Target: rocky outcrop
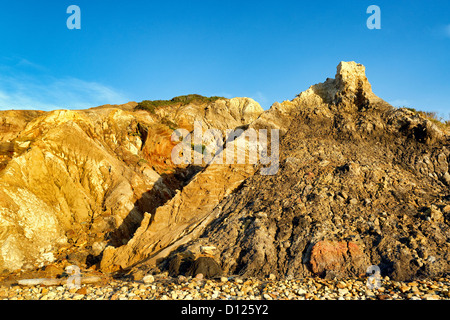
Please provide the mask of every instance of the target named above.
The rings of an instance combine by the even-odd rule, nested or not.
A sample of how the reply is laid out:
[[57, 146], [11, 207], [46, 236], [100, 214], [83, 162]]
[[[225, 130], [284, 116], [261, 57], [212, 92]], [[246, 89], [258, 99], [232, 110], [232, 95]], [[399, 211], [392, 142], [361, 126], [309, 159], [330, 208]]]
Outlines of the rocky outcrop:
[[[207, 226], [199, 241], [215, 246], [217, 250], [216, 258], [226, 274], [240, 274], [246, 276], [267, 276], [272, 273], [279, 276], [296, 277], [314, 276], [345, 277], [360, 276], [372, 265], [379, 266], [382, 274], [398, 280], [405, 280], [420, 276], [437, 276], [449, 272], [450, 232], [448, 216], [444, 212], [450, 202], [450, 189], [447, 181], [450, 158], [449, 135], [433, 122], [414, 112], [404, 109], [396, 109], [374, 95], [364, 73], [364, 67], [353, 62], [338, 65], [336, 79], [327, 79], [324, 83], [313, 86], [291, 101], [275, 105], [250, 125], [261, 127], [266, 125], [284, 130], [285, 134], [281, 140], [280, 171], [274, 176], [263, 176], [256, 174], [245, 180], [239, 190], [222, 200], [216, 218]], [[178, 251], [192, 251], [200, 245], [193, 241], [181, 247]]]
[[102, 271], [111, 272], [126, 269], [144, 260], [146, 264], [155, 265], [158, 259], [164, 258], [172, 251], [184, 244], [199, 237], [207, 225], [217, 216], [220, 211], [217, 207], [220, 201], [235, 190], [243, 181], [254, 173], [253, 165], [243, 165], [237, 166], [216, 164], [208, 166], [205, 170], [197, 174], [183, 190], [179, 192], [167, 203], [157, 209], [154, 215], [146, 215], [135, 235], [126, 245], [117, 248], [109, 247], [104, 251], [101, 266]]
[[[148, 272], [167, 269], [172, 276], [185, 275], [213, 277], [223, 273], [247, 276], [303, 277], [312, 276], [344, 278], [363, 275], [372, 265], [378, 266], [383, 274], [399, 281], [422, 276], [433, 277], [449, 273], [450, 249], [450, 137], [448, 128], [411, 110], [394, 108], [374, 94], [363, 65], [353, 62], [340, 62], [335, 78], [312, 86], [292, 100], [274, 104], [264, 112], [256, 102], [247, 98], [222, 99], [187, 96], [167, 102], [149, 103], [147, 109], [134, 102], [123, 105], [108, 105], [81, 111], [25, 112], [12, 111], [0, 113], [0, 121], [10, 129], [3, 129], [0, 143], [0, 268], [8, 272], [20, 268], [34, 268], [65, 259], [70, 263], [96, 265], [105, 273], [132, 272], [138, 279]], [[280, 129], [281, 135], [277, 170], [271, 175], [261, 174], [265, 168], [262, 164], [225, 164], [200, 162], [193, 165], [173, 163], [171, 154], [178, 141], [171, 140], [174, 129], [181, 128], [192, 134], [195, 121], [202, 121], [202, 132], [214, 128], [223, 131], [239, 128], [244, 136], [252, 129]], [[223, 134], [225, 149], [213, 155], [219, 157], [239, 143]], [[208, 146], [191, 144], [193, 157]], [[216, 248], [204, 257], [202, 248]]]
[[[193, 126], [193, 117], [209, 124], [231, 129], [245, 124], [263, 111], [254, 100], [237, 98], [229, 100], [221, 100], [211, 104], [191, 104], [172, 107], [168, 110], [158, 110], [155, 115], [145, 111], [135, 110], [137, 103], [113, 106], [109, 105], [80, 111], [60, 110], [49, 112], [25, 111], [6, 111], [0, 113], [0, 119], [3, 124], [0, 145], [1, 165], [0, 170], [0, 269], [7, 272], [23, 268], [33, 269], [55, 261], [68, 259], [77, 264], [86, 264], [88, 258], [92, 263], [100, 258], [106, 246], [119, 247], [127, 243], [147, 216], [153, 215], [156, 208], [171, 199], [200, 168], [177, 166], [170, 161], [172, 147], [171, 134], [178, 125]], [[224, 189], [224, 193], [233, 186], [233, 181]]]
[[[133, 216], [136, 201], [144, 195], [159, 180], [155, 176], [149, 177], [134, 170], [123, 161], [139, 150], [141, 141], [128, 134], [127, 128], [132, 122], [132, 116], [119, 110], [110, 110], [104, 118], [97, 114], [71, 111], [56, 111], [47, 113], [30, 121], [14, 140], [15, 144], [26, 144], [27, 148], [14, 155], [0, 174], [0, 209], [1, 228], [0, 245], [1, 249], [0, 264], [4, 269], [11, 270], [27, 267], [31, 268], [51, 262], [56, 258], [57, 249], [72, 244], [78, 248], [107, 240], [102, 235], [118, 228], [126, 217]], [[109, 126], [117, 126], [112, 131]], [[140, 221], [136, 215], [135, 220]]]
[[354, 272], [356, 274], [364, 275], [368, 266], [370, 266], [370, 262], [356, 243], [344, 241], [320, 241], [313, 245], [310, 256], [309, 262], [311, 266], [311, 271], [316, 275], [328, 277], [343, 277], [350, 272]]

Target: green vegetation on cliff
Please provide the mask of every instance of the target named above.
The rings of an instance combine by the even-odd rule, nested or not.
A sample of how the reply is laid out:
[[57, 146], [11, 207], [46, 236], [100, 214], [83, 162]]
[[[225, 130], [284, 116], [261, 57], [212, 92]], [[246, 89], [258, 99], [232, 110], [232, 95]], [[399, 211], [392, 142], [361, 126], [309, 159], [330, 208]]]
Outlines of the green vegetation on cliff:
[[173, 98], [170, 100], [145, 100], [141, 102], [136, 106], [135, 110], [146, 110], [154, 114], [157, 108], [162, 107], [180, 104], [185, 105], [193, 103], [199, 104], [206, 103], [211, 103], [216, 101], [219, 99], [224, 99], [226, 98], [215, 96], [211, 97], [207, 97], [196, 94], [191, 94], [187, 95], [179, 96]]

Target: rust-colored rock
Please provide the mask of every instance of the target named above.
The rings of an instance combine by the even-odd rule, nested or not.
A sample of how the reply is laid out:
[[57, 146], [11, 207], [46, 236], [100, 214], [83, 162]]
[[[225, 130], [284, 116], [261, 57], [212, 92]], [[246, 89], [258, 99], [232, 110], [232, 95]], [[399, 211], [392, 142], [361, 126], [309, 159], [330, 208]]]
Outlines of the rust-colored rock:
[[368, 267], [370, 265], [363, 265], [366, 260], [363, 252], [358, 245], [352, 242], [340, 241], [325, 241], [327, 240], [318, 242], [314, 245], [311, 252], [310, 261], [312, 272], [318, 275], [323, 275], [327, 272], [332, 272], [338, 274], [343, 272], [347, 273], [349, 269], [352, 269], [360, 271], [364, 271], [364, 267]]

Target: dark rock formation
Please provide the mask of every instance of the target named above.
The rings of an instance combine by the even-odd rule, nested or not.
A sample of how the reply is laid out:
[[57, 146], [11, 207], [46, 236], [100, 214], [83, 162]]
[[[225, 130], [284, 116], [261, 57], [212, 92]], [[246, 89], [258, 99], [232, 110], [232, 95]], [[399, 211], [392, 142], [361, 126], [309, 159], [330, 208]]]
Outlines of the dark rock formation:
[[219, 277], [223, 274], [221, 268], [217, 262], [211, 257], [199, 257], [193, 262], [188, 271], [186, 274], [188, 276], [194, 277], [199, 274], [201, 274], [206, 278], [212, 278]]
[[[261, 176], [257, 172], [245, 181], [238, 190], [220, 202], [217, 217], [205, 230], [200, 238], [217, 248], [220, 263], [225, 274], [241, 274], [245, 276], [267, 276], [272, 273], [279, 276], [302, 277], [315, 275], [344, 278], [362, 275], [372, 265], [380, 266], [381, 274], [397, 280], [406, 280], [418, 277], [435, 277], [450, 272], [450, 223], [449, 219], [450, 191], [448, 182], [450, 157], [450, 138], [445, 128], [410, 110], [394, 108], [373, 94], [361, 67], [351, 63], [340, 65], [336, 78], [310, 88], [292, 101], [276, 105], [253, 124], [263, 128], [265, 122], [273, 127], [283, 122], [289, 124], [281, 141], [280, 171], [274, 176]], [[286, 121], [270, 121], [269, 113], [286, 117]], [[186, 245], [193, 246], [195, 241]]]

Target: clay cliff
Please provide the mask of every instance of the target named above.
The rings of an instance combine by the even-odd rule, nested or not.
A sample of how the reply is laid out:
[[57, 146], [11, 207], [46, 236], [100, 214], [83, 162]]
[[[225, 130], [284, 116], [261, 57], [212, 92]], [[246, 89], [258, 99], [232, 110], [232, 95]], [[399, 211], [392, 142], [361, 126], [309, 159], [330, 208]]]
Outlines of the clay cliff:
[[[208, 98], [192, 95], [161, 101], [108, 105], [80, 111], [61, 110], [49, 112], [27, 111], [2, 111], [0, 116], [0, 267], [5, 273], [20, 269], [37, 269], [52, 263], [70, 263], [96, 268], [105, 273], [149, 273], [169, 270], [173, 276], [184, 272], [173, 268], [173, 261], [202, 256], [202, 247], [216, 247], [208, 256], [216, 260], [224, 273], [254, 276], [302, 277], [316, 275], [326, 277], [349, 277], [364, 274], [369, 266], [378, 264], [383, 274], [398, 279], [441, 275], [449, 272], [450, 218], [450, 138], [448, 127], [412, 110], [394, 108], [373, 93], [363, 65], [353, 62], [340, 62], [335, 77], [310, 87], [292, 100], [274, 104], [265, 112], [256, 101], [246, 98]], [[244, 136], [252, 130], [278, 129], [280, 133], [278, 167], [272, 176], [262, 174], [263, 164], [173, 164], [171, 152], [177, 144], [171, 137], [176, 128], [192, 132], [196, 120], [201, 122], [203, 131], [214, 128], [223, 132], [239, 128]], [[225, 152], [236, 144], [224, 135]], [[199, 150], [192, 144], [193, 154]]]
[[[190, 127], [194, 118], [215, 127], [242, 126], [256, 118], [263, 110], [255, 101], [247, 98], [236, 98], [206, 103], [174, 104], [164, 110], [157, 109], [155, 113], [137, 109], [137, 103], [114, 106], [104, 106], [86, 110], [60, 110], [49, 112], [23, 111], [8, 111], [0, 112], [2, 127], [0, 146], [1, 167], [0, 176], [0, 268], [5, 271], [13, 271], [19, 269], [33, 269], [68, 257], [75, 263], [97, 260], [106, 246], [120, 246], [127, 243], [146, 215], [174, 196], [202, 166], [176, 166], [171, 163], [171, 151], [175, 144], [171, 139], [173, 126]], [[168, 120], [167, 114], [176, 114]]]

